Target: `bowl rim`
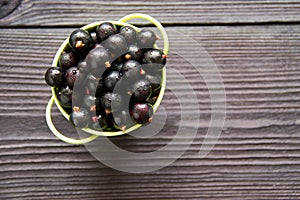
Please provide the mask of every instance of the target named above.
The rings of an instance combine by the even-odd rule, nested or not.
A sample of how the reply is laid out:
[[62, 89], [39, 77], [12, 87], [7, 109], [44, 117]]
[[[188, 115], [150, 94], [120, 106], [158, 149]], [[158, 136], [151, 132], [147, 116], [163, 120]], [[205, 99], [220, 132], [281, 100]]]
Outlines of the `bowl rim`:
[[[86, 128], [80, 129], [86, 132], [94, 135], [101, 136], [116, 136], [126, 134], [135, 130], [142, 126], [141, 124], [137, 124], [123, 131], [122, 130], [118, 131], [99, 131], [88, 128]], [[138, 33], [141, 29], [131, 24], [125, 22], [117, 21], [97, 21], [99, 22], [94, 22], [86, 25], [80, 28], [81, 29], [89, 31], [96, 28], [99, 24], [106, 22], [109, 22], [114, 24], [118, 26], [130, 26], [134, 28]], [[166, 87], [166, 68], [165, 65], [162, 71], [162, 76], [161, 87], [160, 92], [156, 101], [154, 105], [153, 106], [154, 113], [155, 113], [162, 101]], [[63, 51], [68, 47], [69, 47], [69, 35], [60, 46], [56, 53], [54, 58], [52, 62], [52, 67], [58, 67], [59, 65], [58, 66], [59, 59]], [[51, 87], [52, 95], [54, 97], [54, 101], [59, 110], [65, 118], [69, 121], [70, 116], [60, 104], [56, 94], [55, 87]], [[158, 49], [157, 45], [155, 43], [154, 47]], [[75, 128], [78, 129], [80, 128]]]

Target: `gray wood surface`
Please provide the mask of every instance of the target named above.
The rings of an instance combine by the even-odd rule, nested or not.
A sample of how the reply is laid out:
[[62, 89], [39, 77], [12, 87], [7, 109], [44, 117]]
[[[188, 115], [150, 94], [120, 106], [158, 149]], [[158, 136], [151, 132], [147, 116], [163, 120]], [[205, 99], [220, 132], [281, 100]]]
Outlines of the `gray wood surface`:
[[[224, 23], [249, 23], [288, 22], [300, 22], [300, 4], [299, 0], [222, 0], [206, 0], [196, 1], [192, 0], [178, 1], [179, 0], [149, 1], [138, 0], [130, 1], [120, 1], [101, 0], [85, 1], [81, 0], [69, 1], [54, 0], [50, 1], [38, 0], [24, 0], [11, 14], [4, 18], [0, 19], [0, 25], [24, 25], [41, 26], [45, 25], [50, 26], [54, 25], [61, 26], [76, 26], [102, 20], [116, 20], [127, 14], [137, 12], [149, 14], [166, 24], [201, 24]], [[3, 0], [5, 2], [16, 2], [16, 0], [13, 1]]]
[[[50, 89], [44, 82], [44, 72], [50, 65], [56, 50], [73, 28], [0, 28], [0, 68], [0, 200], [14, 199], [18, 200], [47, 199], [82, 199], [86, 200], [113, 199], [268, 199], [300, 199], [300, 125], [299, 121], [300, 111], [299, 101], [300, 84], [299, 79], [300, 25], [279, 25], [261, 26], [228, 26], [172, 27], [166, 28], [173, 42], [167, 67], [176, 69], [189, 80], [198, 97], [198, 103], [201, 115], [198, 133], [192, 145], [181, 158], [168, 167], [154, 172], [142, 174], [132, 174], [116, 171], [105, 166], [92, 157], [83, 146], [68, 145], [56, 139], [47, 128], [44, 115], [46, 104], [51, 95]], [[227, 94], [227, 113], [224, 131], [212, 152], [203, 159], [198, 158], [198, 153], [209, 124], [211, 114], [209, 93], [202, 77], [186, 62], [174, 53], [178, 47], [193, 55], [193, 48], [185, 48], [191, 44], [182, 44], [181, 38], [176, 37], [176, 30], [182, 30], [202, 45], [213, 59], [222, 75]], [[123, 148], [137, 152], [145, 152], [157, 149], [167, 144], [173, 138], [176, 131], [180, 108], [171, 91], [167, 90], [163, 104], [168, 112], [168, 120], [164, 131], [151, 139], [135, 139], [129, 136], [116, 137], [111, 140]], [[52, 7], [60, 8], [61, 15], [69, 16], [64, 6], [51, 3], [47, 9], [42, 1], [22, 1], [22, 14], [17, 10], [10, 16], [2, 20], [2, 24], [24, 24], [53, 25], [71, 23], [77, 23], [74, 18], [67, 17], [60, 20], [50, 17], [58, 13], [50, 12]], [[247, 1], [246, 5], [233, 4], [248, 11], [253, 7], [253, 11], [261, 15], [260, 20], [267, 21], [272, 18], [270, 13], [262, 14], [263, 9], [287, 10], [286, 16], [300, 17], [294, 12], [297, 8], [297, 2], [285, 3], [281, 1], [273, 4], [269, 1], [264, 4], [256, 1]], [[224, 10], [215, 18], [217, 22], [223, 22], [228, 11], [234, 8], [221, 7], [227, 2], [205, 1], [194, 8], [198, 12], [201, 7], [211, 14], [218, 11], [213, 7]], [[74, 130], [55, 108], [53, 115], [56, 125], [63, 131], [71, 134]], [[121, 6], [118, 11], [107, 12], [106, 18], [113, 18], [130, 9], [144, 10], [154, 3], [145, 3], [145, 5], [127, 8]], [[153, 10], [158, 18], [162, 17], [164, 23], [179, 19], [168, 14]], [[193, 9], [192, 3], [171, 3], [169, 8]], [[169, 81], [176, 81], [175, 75], [168, 71]], [[89, 16], [81, 22], [92, 21], [96, 18]], [[186, 90], [178, 85], [177, 88], [183, 95]], [[77, 9], [84, 9], [85, 5], [70, 3], [78, 6]], [[273, 19], [283, 19], [279, 12]], [[90, 4], [97, 2], [110, 6], [108, 2], [94, 1]], [[173, 150], [180, 149], [180, 141]], [[192, 106], [183, 112], [192, 112]], [[101, 9], [93, 8], [102, 15]], [[192, 103], [186, 98], [185, 104]], [[195, 126], [192, 120], [189, 127]], [[236, 19], [234, 14], [229, 20]], [[69, 12], [77, 13], [72, 8]], [[252, 19], [256, 16], [251, 12]]]

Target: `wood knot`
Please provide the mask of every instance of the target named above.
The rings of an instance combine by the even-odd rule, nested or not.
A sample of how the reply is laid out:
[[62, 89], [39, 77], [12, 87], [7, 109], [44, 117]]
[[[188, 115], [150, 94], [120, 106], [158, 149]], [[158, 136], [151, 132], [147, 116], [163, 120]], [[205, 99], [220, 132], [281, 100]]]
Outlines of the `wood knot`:
[[0, 19], [5, 17], [7, 16], [11, 13], [20, 5], [21, 1], [22, 0], [0, 0]]

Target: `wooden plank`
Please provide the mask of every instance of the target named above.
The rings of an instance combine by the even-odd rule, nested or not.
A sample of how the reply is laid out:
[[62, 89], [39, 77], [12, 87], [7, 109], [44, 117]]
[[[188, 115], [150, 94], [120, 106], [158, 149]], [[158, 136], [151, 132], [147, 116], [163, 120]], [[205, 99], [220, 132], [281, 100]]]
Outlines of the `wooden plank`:
[[[187, 78], [197, 94], [201, 118], [197, 136], [188, 151], [178, 160], [168, 167], [154, 172], [142, 174], [132, 174], [116, 171], [105, 166], [92, 157], [83, 146], [68, 145], [57, 140], [50, 132], [45, 122], [44, 113], [46, 104], [51, 95], [49, 87], [44, 83], [43, 76], [46, 68], [50, 66], [55, 52], [64, 39], [73, 29], [68, 28], [54, 29], [0, 29], [0, 36], [4, 42], [0, 44], [0, 65], [1, 69], [0, 80], [0, 199], [156, 199], [299, 199], [300, 146], [299, 121], [300, 108], [298, 104], [300, 85], [299, 78], [300, 26], [294, 26], [258, 26], [228, 27], [224, 26], [208, 27], [173, 27], [167, 29], [172, 42], [167, 67], [175, 69]], [[198, 152], [205, 136], [211, 114], [209, 93], [204, 80], [190, 65], [175, 53], [178, 48], [193, 54], [194, 49], [188, 47], [192, 44], [182, 44], [182, 38], [176, 36], [176, 30], [183, 30], [203, 47], [213, 59], [221, 73], [226, 90], [227, 100], [227, 116], [224, 130], [214, 150], [205, 158], [199, 160]], [[149, 152], [168, 144], [176, 132], [176, 125], [180, 117], [180, 108], [171, 91], [167, 89], [163, 104], [168, 112], [168, 120], [164, 132], [151, 139], [135, 139], [129, 136], [116, 137], [112, 139], [114, 143], [125, 149], [136, 152]], [[55, 108], [53, 115], [59, 129], [74, 136], [74, 130]], [[182, 136], [173, 147], [174, 151], [179, 150], [185, 142], [187, 136]], [[180, 82], [173, 73], [168, 72], [168, 80]], [[181, 94], [185, 94], [185, 89], [178, 84], [177, 89]], [[191, 112], [194, 108], [188, 106], [183, 112]], [[186, 104], [192, 103], [187, 99], [182, 102]], [[193, 127], [193, 120], [188, 126]], [[211, 69], [205, 69], [209, 73]]]
[[[28, 25], [33, 26], [79, 26], [96, 21], [107, 20], [117, 20], [127, 14], [136, 12], [149, 14], [166, 24], [186, 24], [237, 23], [248, 23], [285, 22], [299, 22], [300, 18], [299, 7], [300, 9], [300, 2], [297, 0], [265, 0], [261, 1], [253, 0], [249, 1], [237, 0], [239, 1], [223, 0], [220, 1], [214, 0], [191, 1], [193, 0], [177, 1], [170, 0], [162, 1], [155, 1], [147, 2], [139, 0], [129, 1], [111, 1], [107, 0], [103, 1], [82, 1], [63, 1], [55, 0], [51, 1], [35, 0], [21, 1], [21, 3], [14, 12], [5, 17], [0, 20], [0, 25], [5, 26], [24, 26]], [[5, 12], [5, 6], [2, 11]]]

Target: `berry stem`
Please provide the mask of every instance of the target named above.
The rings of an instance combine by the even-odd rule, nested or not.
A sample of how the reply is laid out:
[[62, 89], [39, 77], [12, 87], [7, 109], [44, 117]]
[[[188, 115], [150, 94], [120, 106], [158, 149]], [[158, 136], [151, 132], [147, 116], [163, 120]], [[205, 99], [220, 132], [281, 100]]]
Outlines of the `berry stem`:
[[76, 106], [74, 106], [73, 109], [74, 112], [80, 112], [80, 108]]
[[140, 69], [140, 74], [143, 75], [147, 73], [142, 69]]
[[96, 105], [94, 105], [90, 107], [90, 111], [96, 111]]
[[124, 132], [125, 131], [127, 127], [125, 125], [121, 127], [119, 128]]
[[125, 59], [129, 60], [133, 57], [129, 54], [126, 54], [125, 57]]
[[80, 48], [84, 46], [85, 44], [80, 40], [76, 42], [75, 46], [76, 48]]
[[108, 61], [106, 61], [105, 64], [106, 68], [110, 68], [111, 66], [110, 62]]

